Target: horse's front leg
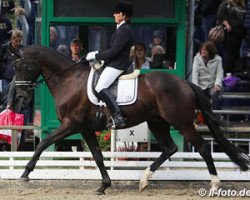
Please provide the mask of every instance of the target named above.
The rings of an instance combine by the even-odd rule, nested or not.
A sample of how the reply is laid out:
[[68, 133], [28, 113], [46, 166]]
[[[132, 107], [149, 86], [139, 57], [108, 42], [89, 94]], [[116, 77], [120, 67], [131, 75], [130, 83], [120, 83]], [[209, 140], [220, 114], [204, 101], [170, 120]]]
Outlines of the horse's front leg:
[[49, 135], [39, 143], [34, 154], [28, 163], [25, 168], [25, 170], [21, 177], [21, 180], [28, 181], [29, 181], [29, 177], [27, 176], [31, 173], [30, 172], [34, 170], [36, 164], [39, 159], [40, 156], [45, 149], [52, 144], [68, 136], [73, 134], [72, 128], [69, 128], [73, 126], [63, 124], [51, 134]]
[[101, 151], [97, 138], [94, 131], [91, 131], [84, 134], [82, 134], [92, 154], [99, 169], [102, 176], [102, 183], [98, 190], [96, 191], [98, 195], [104, 195], [107, 188], [111, 186], [111, 181], [106, 169], [104, 165], [102, 152]]

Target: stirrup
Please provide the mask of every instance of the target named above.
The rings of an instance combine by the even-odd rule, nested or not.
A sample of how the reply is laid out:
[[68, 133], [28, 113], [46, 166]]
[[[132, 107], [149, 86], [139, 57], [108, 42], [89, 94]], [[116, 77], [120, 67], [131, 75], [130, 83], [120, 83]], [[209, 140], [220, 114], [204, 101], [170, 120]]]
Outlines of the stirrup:
[[124, 128], [126, 125], [125, 119], [122, 117], [118, 117], [112, 118], [114, 117], [110, 116], [109, 121], [107, 125], [107, 128], [110, 129]]

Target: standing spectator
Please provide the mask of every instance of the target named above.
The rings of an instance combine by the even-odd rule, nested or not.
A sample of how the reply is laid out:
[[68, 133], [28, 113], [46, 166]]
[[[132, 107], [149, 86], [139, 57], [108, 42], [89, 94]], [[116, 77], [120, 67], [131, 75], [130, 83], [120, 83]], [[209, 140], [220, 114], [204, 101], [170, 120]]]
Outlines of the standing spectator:
[[149, 69], [150, 67], [150, 63], [148, 59], [146, 57], [146, 47], [144, 43], [140, 42], [139, 42], [135, 44], [134, 49], [134, 59], [132, 63], [133, 69]]
[[4, 15], [0, 14], [0, 46], [1, 46], [5, 43], [9, 41], [11, 36], [12, 25], [9, 19], [10, 18], [8, 18]]
[[225, 51], [224, 54], [224, 70], [225, 74], [228, 73], [233, 73], [240, 58], [240, 49], [242, 41], [245, 35], [244, 21], [245, 7], [245, 0], [228, 0], [222, 2], [219, 7], [217, 14], [219, 21], [224, 25], [226, 29], [225, 33], [224, 46]]
[[210, 40], [209, 39], [208, 35], [211, 28], [215, 26], [217, 20], [217, 16], [216, 14], [219, 6], [222, 1], [223, 0], [200, 0], [200, 10], [202, 17], [202, 26], [204, 34], [204, 40], [206, 41]]
[[222, 61], [221, 57], [217, 54], [217, 50], [215, 45], [212, 42], [208, 41], [201, 44], [200, 50], [194, 58], [193, 68], [192, 75], [192, 82], [203, 90], [208, 97], [212, 99], [212, 105], [214, 109], [218, 109], [218, 101], [219, 95], [222, 89], [223, 71], [222, 65]]
[[8, 42], [4, 44], [1, 46], [0, 55], [0, 79], [2, 80], [2, 84], [3, 100], [6, 106], [6, 100], [9, 88], [9, 84], [13, 78], [15, 73], [14, 67], [13, 65], [13, 61], [15, 61], [19, 54], [19, 50], [24, 46], [21, 45], [22, 37], [22, 32], [19, 30], [13, 30], [12, 33], [10, 42]]
[[72, 40], [70, 45], [71, 55], [71, 59], [76, 62], [76, 63], [81, 62], [82, 57], [86, 52], [85, 53], [83, 48], [82, 41], [78, 38], [76, 38]]
[[244, 23], [245, 29], [246, 27], [246, 36], [248, 47], [250, 47], [250, 0], [246, 0], [246, 13]]
[[7, 13], [9, 13], [13, 14], [15, 9], [15, 2], [12, 0], [2, 0], [1, 3], [1, 14], [4, 15]]
[[245, 38], [242, 44], [242, 52], [243, 62], [243, 66], [248, 70], [250, 70], [250, 0], [246, 0], [246, 13], [244, 22], [244, 26], [246, 29], [246, 33]]
[[[26, 45], [30, 45], [35, 44], [35, 19], [37, 15], [38, 0], [31, 0], [27, 1], [23, 0], [19, 0], [19, 4], [25, 11], [25, 15], [26, 21], [28, 25], [28, 32], [26, 37], [27, 37], [26, 41]], [[24, 22], [22, 20], [18, 20], [17, 23], [17, 27], [22, 30], [22, 26], [25, 26]]]
[[[32, 123], [33, 103], [33, 94], [34, 94], [33, 90], [24, 89], [21, 87], [16, 87], [15, 84], [15, 79], [16, 81], [15, 75], [12, 81], [11, 81], [7, 99], [7, 104], [6, 108], [9, 109], [10, 109], [17, 113], [24, 114], [24, 125], [28, 125]], [[24, 146], [27, 135], [27, 130], [23, 130], [21, 134], [21, 136], [18, 148], [17, 150], [19, 151], [23, 151], [24, 150]]]

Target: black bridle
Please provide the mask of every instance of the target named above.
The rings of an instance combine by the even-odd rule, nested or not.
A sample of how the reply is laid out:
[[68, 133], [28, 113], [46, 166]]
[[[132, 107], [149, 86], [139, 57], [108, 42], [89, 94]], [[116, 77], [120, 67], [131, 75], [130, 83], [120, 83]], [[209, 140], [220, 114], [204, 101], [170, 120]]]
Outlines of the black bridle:
[[[27, 86], [28, 90], [28, 91], [33, 90], [45, 81], [44, 77], [42, 77], [42, 78], [34, 82], [30, 81], [15, 81], [15, 86]], [[80, 62], [75, 63], [64, 69], [51, 75], [47, 80], [48, 81], [61, 74], [78, 65], [81, 63], [87, 63], [88, 61], [83, 57]], [[22, 61], [24, 62], [24, 66], [27, 70], [31, 72], [32, 71], [30, 67], [29, 67], [25, 64], [25, 60], [23, 54], [23, 53], [20, 49], [20, 58], [16, 59], [13, 63], [14, 65], [19, 62]]]

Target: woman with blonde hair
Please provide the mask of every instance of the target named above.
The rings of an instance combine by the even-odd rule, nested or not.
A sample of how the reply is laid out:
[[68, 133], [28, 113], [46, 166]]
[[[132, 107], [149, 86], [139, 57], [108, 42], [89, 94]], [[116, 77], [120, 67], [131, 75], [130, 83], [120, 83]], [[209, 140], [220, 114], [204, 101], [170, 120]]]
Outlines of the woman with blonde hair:
[[226, 29], [225, 33], [224, 46], [225, 51], [224, 60], [224, 69], [225, 73], [233, 73], [235, 70], [236, 66], [238, 63], [237, 62], [240, 58], [240, 52], [239, 52], [241, 45], [243, 39], [245, 35], [244, 21], [245, 11], [245, 0], [226, 0], [221, 3], [218, 10], [217, 14], [219, 22], [221, 22], [225, 28]]

